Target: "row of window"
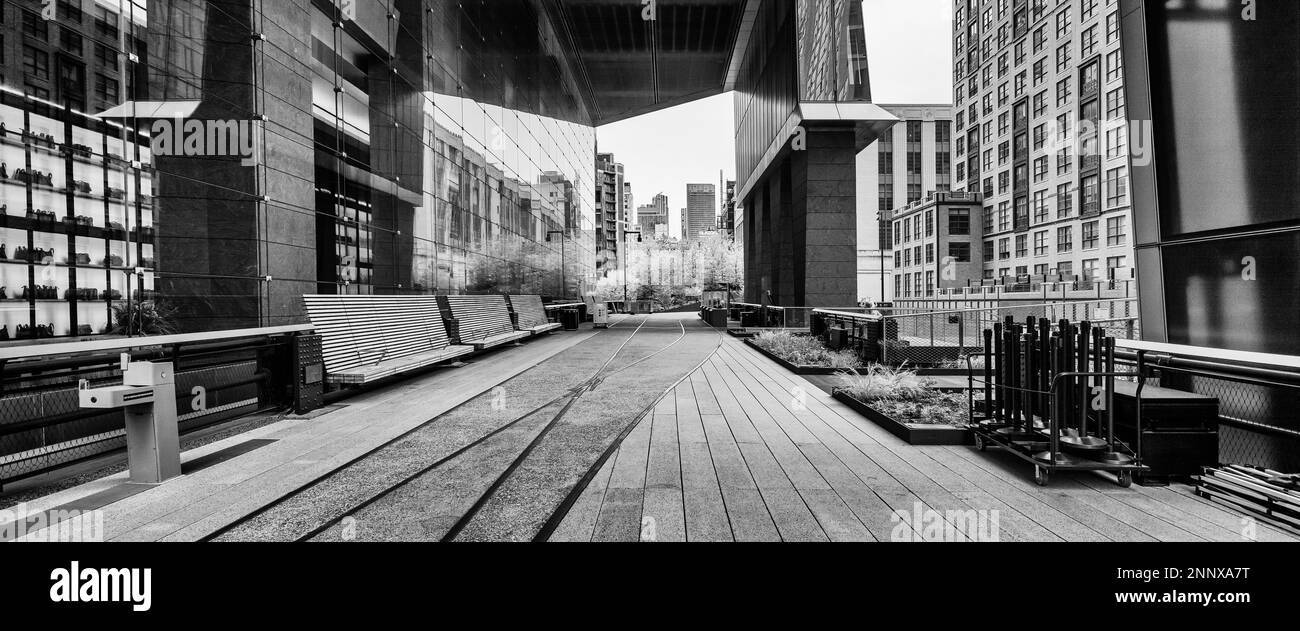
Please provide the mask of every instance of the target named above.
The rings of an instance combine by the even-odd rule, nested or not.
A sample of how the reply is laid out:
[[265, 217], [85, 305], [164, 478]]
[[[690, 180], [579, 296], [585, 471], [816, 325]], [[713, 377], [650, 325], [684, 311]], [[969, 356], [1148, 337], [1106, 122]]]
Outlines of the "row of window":
[[[1074, 275], [1075, 271], [1072, 261], [1059, 261], [1054, 268], [1048, 263], [1035, 264], [1032, 268], [1032, 274], [1042, 276], [1050, 274]], [[1029, 265], [1020, 265], [1014, 267], [990, 268], [986, 268], [983, 273], [985, 279], [1005, 278], [1011, 276], [1014, 271], [1014, 276], [1025, 276], [1031, 273]], [[1098, 276], [1100, 259], [1086, 259], [1081, 262], [1080, 272], [1084, 280], [1091, 281], [1104, 280]], [[1128, 267], [1127, 256], [1120, 255], [1106, 258], [1106, 275], [1103, 279], [1117, 279], [1116, 270]]]
[[[1012, 244], [1014, 241], [1014, 256], [1021, 259], [1030, 255], [1030, 234], [1020, 234], [1013, 237], [985, 241], [983, 245], [985, 262], [1012, 259]], [[1124, 246], [1127, 242], [1126, 218], [1122, 216], [1106, 219], [1106, 247]], [[1100, 245], [1099, 221], [1082, 223], [1082, 239], [1080, 244], [1082, 250], [1094, 250]], [[1056, 229], [1056, 254], [1063, 254], [1072, 252], [1074, 248], [1074, 226], [1063, 226]], [[1042, 230], [1032, 233], [1033, 256], [1050, 256], [1049, 230]]]
[[[913, 240], [920, 240], [922, 236], [922, 228], [924, 224], [924, 233], [926, 237], [934, 236], [935, 224], [934, 210], [926, 210], [922, 215], [895, 220], [894, 225], [894, 243], [900, 244]], [[948, 235], [970, 235], [970, 209], [951, 208], [947, 211]]]
[[[931, 243], [924, 246], [924, 258], [922, 258], [923, 248], [919, 245], [894, 251], [894, 269], [901, 269], [915, 265], [930, 264], [935, 263], [935, 244]], [[948, 242], [947, 247], [947, 256], [957, 263], [970, 263], [972, 254], [971, 244], [967, 242]]]

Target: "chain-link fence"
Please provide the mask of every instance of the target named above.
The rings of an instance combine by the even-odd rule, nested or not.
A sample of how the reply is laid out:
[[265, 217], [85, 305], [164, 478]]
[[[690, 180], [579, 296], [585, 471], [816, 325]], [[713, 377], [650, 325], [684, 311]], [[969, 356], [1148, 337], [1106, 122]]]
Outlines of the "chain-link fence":
[[1140, 332], [1135, 301], [1126, 299], [990, 307], [973, 309], [911, 313], [896, 313], [881, 316], [880, 362], [885, 363], [932, 367], [965, 367], [962, 356], [982, 353], [984, 346], [984, 332], [1010, 318], [1017, 322], [1046, 319], [1054, 324], [1064, 319], [1073, 322], [1087, 321], [1103, 329], [1106, 335], [1118, 339], [1138, 339]]

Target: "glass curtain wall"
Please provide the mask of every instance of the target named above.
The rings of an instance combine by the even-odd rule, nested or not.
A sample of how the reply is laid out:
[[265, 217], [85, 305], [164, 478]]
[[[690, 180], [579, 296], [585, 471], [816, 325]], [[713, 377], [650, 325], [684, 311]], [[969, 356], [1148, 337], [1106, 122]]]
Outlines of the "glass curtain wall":
[[[302, 293], [405, 294], [509, 292], [575, 297], [595, 282], [594, 180], [595, 132], [565, 57], [538, 0], [452, 3], [439, 0], [358, 0], [347, 10], [328, 0], [304, 4], [251, 0], [58, 0], [52, 17], [41, 0], [7, 0], [0, 23], [0, 344], [40, 338], [210, 330], [302, 322]], [[175, 135], [176, 145], [154, 152], [172, 127], [200, 133]], [[233, 124], [229, 147], [211, 142]]]

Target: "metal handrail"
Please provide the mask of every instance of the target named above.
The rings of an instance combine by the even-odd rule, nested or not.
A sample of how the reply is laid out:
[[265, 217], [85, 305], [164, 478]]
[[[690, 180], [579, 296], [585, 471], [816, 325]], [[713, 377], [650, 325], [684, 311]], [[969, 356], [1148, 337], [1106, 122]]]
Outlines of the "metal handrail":
[[82, 355], [160, 346], [169, 346], [275, 335], [313, 332], [315, 328], [311, 323], [276, 327], [256, 328], [148, 337], [121, 338], [92, 341], [6, 347], [0, 348], [0, 362], [72, 355]]

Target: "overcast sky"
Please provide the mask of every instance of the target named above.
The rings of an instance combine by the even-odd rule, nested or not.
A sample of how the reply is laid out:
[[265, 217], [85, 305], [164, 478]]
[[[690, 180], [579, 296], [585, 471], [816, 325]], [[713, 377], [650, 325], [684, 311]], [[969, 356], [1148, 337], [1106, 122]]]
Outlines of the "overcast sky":
[[[672, 235], [680, 232], [680, 209], [686, 206], [685, 188], [688, 183], [718, 183], [720, 169], [728, 180], [735, 178], [733, 97], [730, 93], [598, 128], [599, 152], [613, 152], [617, 160], [625, 165], [627, 178], [631, 182], [635, 207], [649, 203], [659, 191], [668, 195]], [[951, 0], [863, 0], [873, 99], [877, 103], [952, 103], [951, 68]]]

